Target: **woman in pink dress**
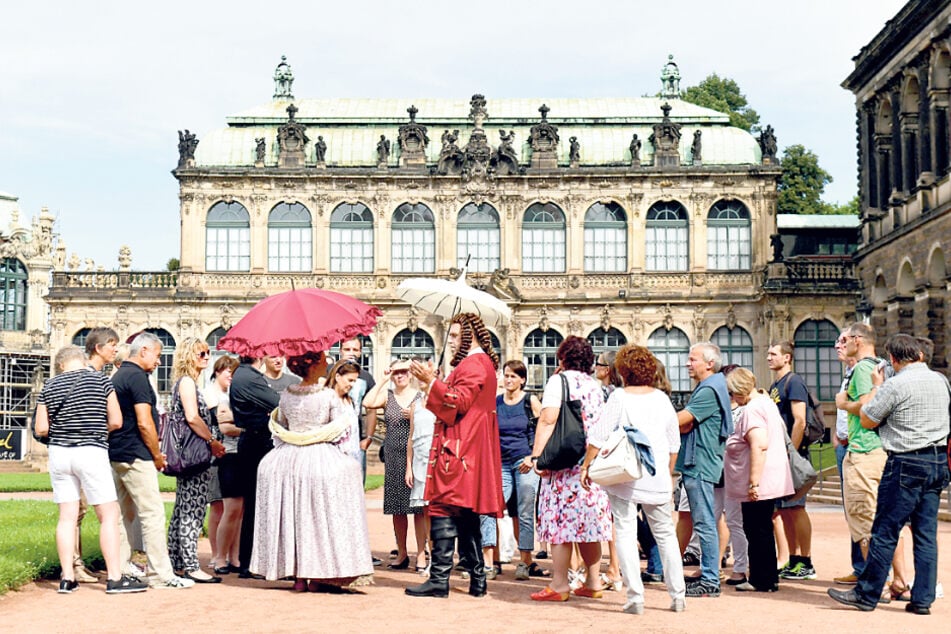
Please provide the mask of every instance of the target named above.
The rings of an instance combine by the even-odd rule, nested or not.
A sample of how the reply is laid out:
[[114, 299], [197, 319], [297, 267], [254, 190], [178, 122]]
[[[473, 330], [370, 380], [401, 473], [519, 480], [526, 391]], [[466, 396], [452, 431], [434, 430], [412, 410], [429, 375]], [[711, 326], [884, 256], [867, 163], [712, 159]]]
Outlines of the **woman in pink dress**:
[[326, 375], [327, 363], [323, 353], [306, 353], [288, 360], [288, 368], [303, 379], [300, 384], [288, 387], [281, 395], [280, 405], [271, 422], [275, 448], [261, 461], [258, 472], [257, 503], [254, 531], [254, 548], [249, 569], [269, 580], [296, 577], [296, 591], [337, 592], [353, 586], [367, 584], [373, 570], [365, 511], [362, 469], [352, 450], [355, 411], [348, 393], [359, 375], [359, 366], [352, 360], [338, 362], [328, 375], [326, 388], [321, 386], [321, 379]]

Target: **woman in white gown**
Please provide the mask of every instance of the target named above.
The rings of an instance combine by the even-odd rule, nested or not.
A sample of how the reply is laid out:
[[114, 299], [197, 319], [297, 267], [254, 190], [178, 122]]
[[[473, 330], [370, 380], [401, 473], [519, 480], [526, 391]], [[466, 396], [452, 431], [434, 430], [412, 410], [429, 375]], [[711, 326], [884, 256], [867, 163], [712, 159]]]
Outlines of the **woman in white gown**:
[[271, 421], [275, 447], [259, 465], [253, 552], [249, 569], [269, 580], [296, 577], [296, 591], [339, 591], [344, 588], [368, 584], [373, 570], [366, 519], [361, 465], [353, 456], [355, 410], [349, 398], [350, 388], [359, 375], [359, 367], [354, 361], [340, 361], [332, 369], [323, 388], [320, 381], [326, 374], [327, 362], [323, 353], [307, 353], [288, 359], [288, 368], [303, 379], [299, 385], [288, 387], [282, 394], [279, 407]]

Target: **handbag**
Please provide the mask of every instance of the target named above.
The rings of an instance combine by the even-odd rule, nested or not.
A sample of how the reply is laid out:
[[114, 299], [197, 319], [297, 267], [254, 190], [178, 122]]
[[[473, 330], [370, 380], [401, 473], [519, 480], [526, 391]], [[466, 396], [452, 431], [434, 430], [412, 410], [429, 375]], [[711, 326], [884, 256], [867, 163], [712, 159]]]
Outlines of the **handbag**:
[[624, 426], [620, 426], [611, 433], [588, 469], [588, 476], [590, 480], [600, 485], [611, 485], [632, 482], [642, 477], [643, 471], [638, 451], [630, 441]]
[[174, 477], [191, 477], [209, 468], [211, 464], [212, 456], [210, 445], [193, 431], [186, 421], [179, 393], [179, 382], [173, 388], [172, 403], [172, 410], [168, 413], [166, 422], [163, 427], [160, 442], [160, 450], [166, 457], [165, 474]]
[[567, 380], [561, 373], [562, 391], [562, 403], [554, 429], [536, 463], [539, 470], [560, 470], [570, 468], [580, 463], [586, 451], [586, 439], [580, 413], [580, 402], [569, 400]]
[[815, 469], [809, 460], [805, 458], [794, 448], [785, 426], [783, 426], [785, 438], [786, 448], [793, 485], [795, 490], [793, 494], [783, 499], [791, 501], [801, 499], [814, 486], [818, 479], [818, 475]]

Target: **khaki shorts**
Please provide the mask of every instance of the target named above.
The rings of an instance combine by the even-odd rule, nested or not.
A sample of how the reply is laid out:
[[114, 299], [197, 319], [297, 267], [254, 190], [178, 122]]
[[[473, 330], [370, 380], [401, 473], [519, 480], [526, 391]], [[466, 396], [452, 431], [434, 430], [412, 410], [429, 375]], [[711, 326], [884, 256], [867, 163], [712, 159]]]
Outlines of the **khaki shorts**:
[[843, 461], [843, 477], [845, 513], [852, 540], [858, 542], [869, 539], [877, 505], [877, 492], [887, 458], [884, 449], [878, 449], [865, 453], [848, 452]]

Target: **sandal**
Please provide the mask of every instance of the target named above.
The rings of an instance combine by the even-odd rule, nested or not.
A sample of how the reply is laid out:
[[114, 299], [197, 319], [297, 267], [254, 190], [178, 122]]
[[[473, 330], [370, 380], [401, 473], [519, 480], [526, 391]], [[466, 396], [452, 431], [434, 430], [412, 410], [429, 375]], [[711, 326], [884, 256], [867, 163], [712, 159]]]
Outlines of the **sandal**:
[[601, 573], [600, 578], [604, 591], [618, 591], [622, 590], [623, 582], [621, 578], [616, 579], [612, 579], [605, 573]]
[[581, 587], [576, 589], [572, 592], [575, 596], [588, 598], [595, 599], [601, 599], [603, 596], [603, 590], [595, 590], [591, 589], [586, 586]]
[[554, 602], [568, 602], [570, 595], [568, 592], [562, 593], [554, 591], [550, 586], [546, 586], [543, 590], [530, 595], [531, 600], [535, 601]]
[[535, 562], [534, 562], [528, 566], [528, 573], [530, 577], [551, 578], [551, 572], [542, 568]]
[[910, 601], [910, 587], [893, 581], [889, 585], [888, 590], [891, 601]]

